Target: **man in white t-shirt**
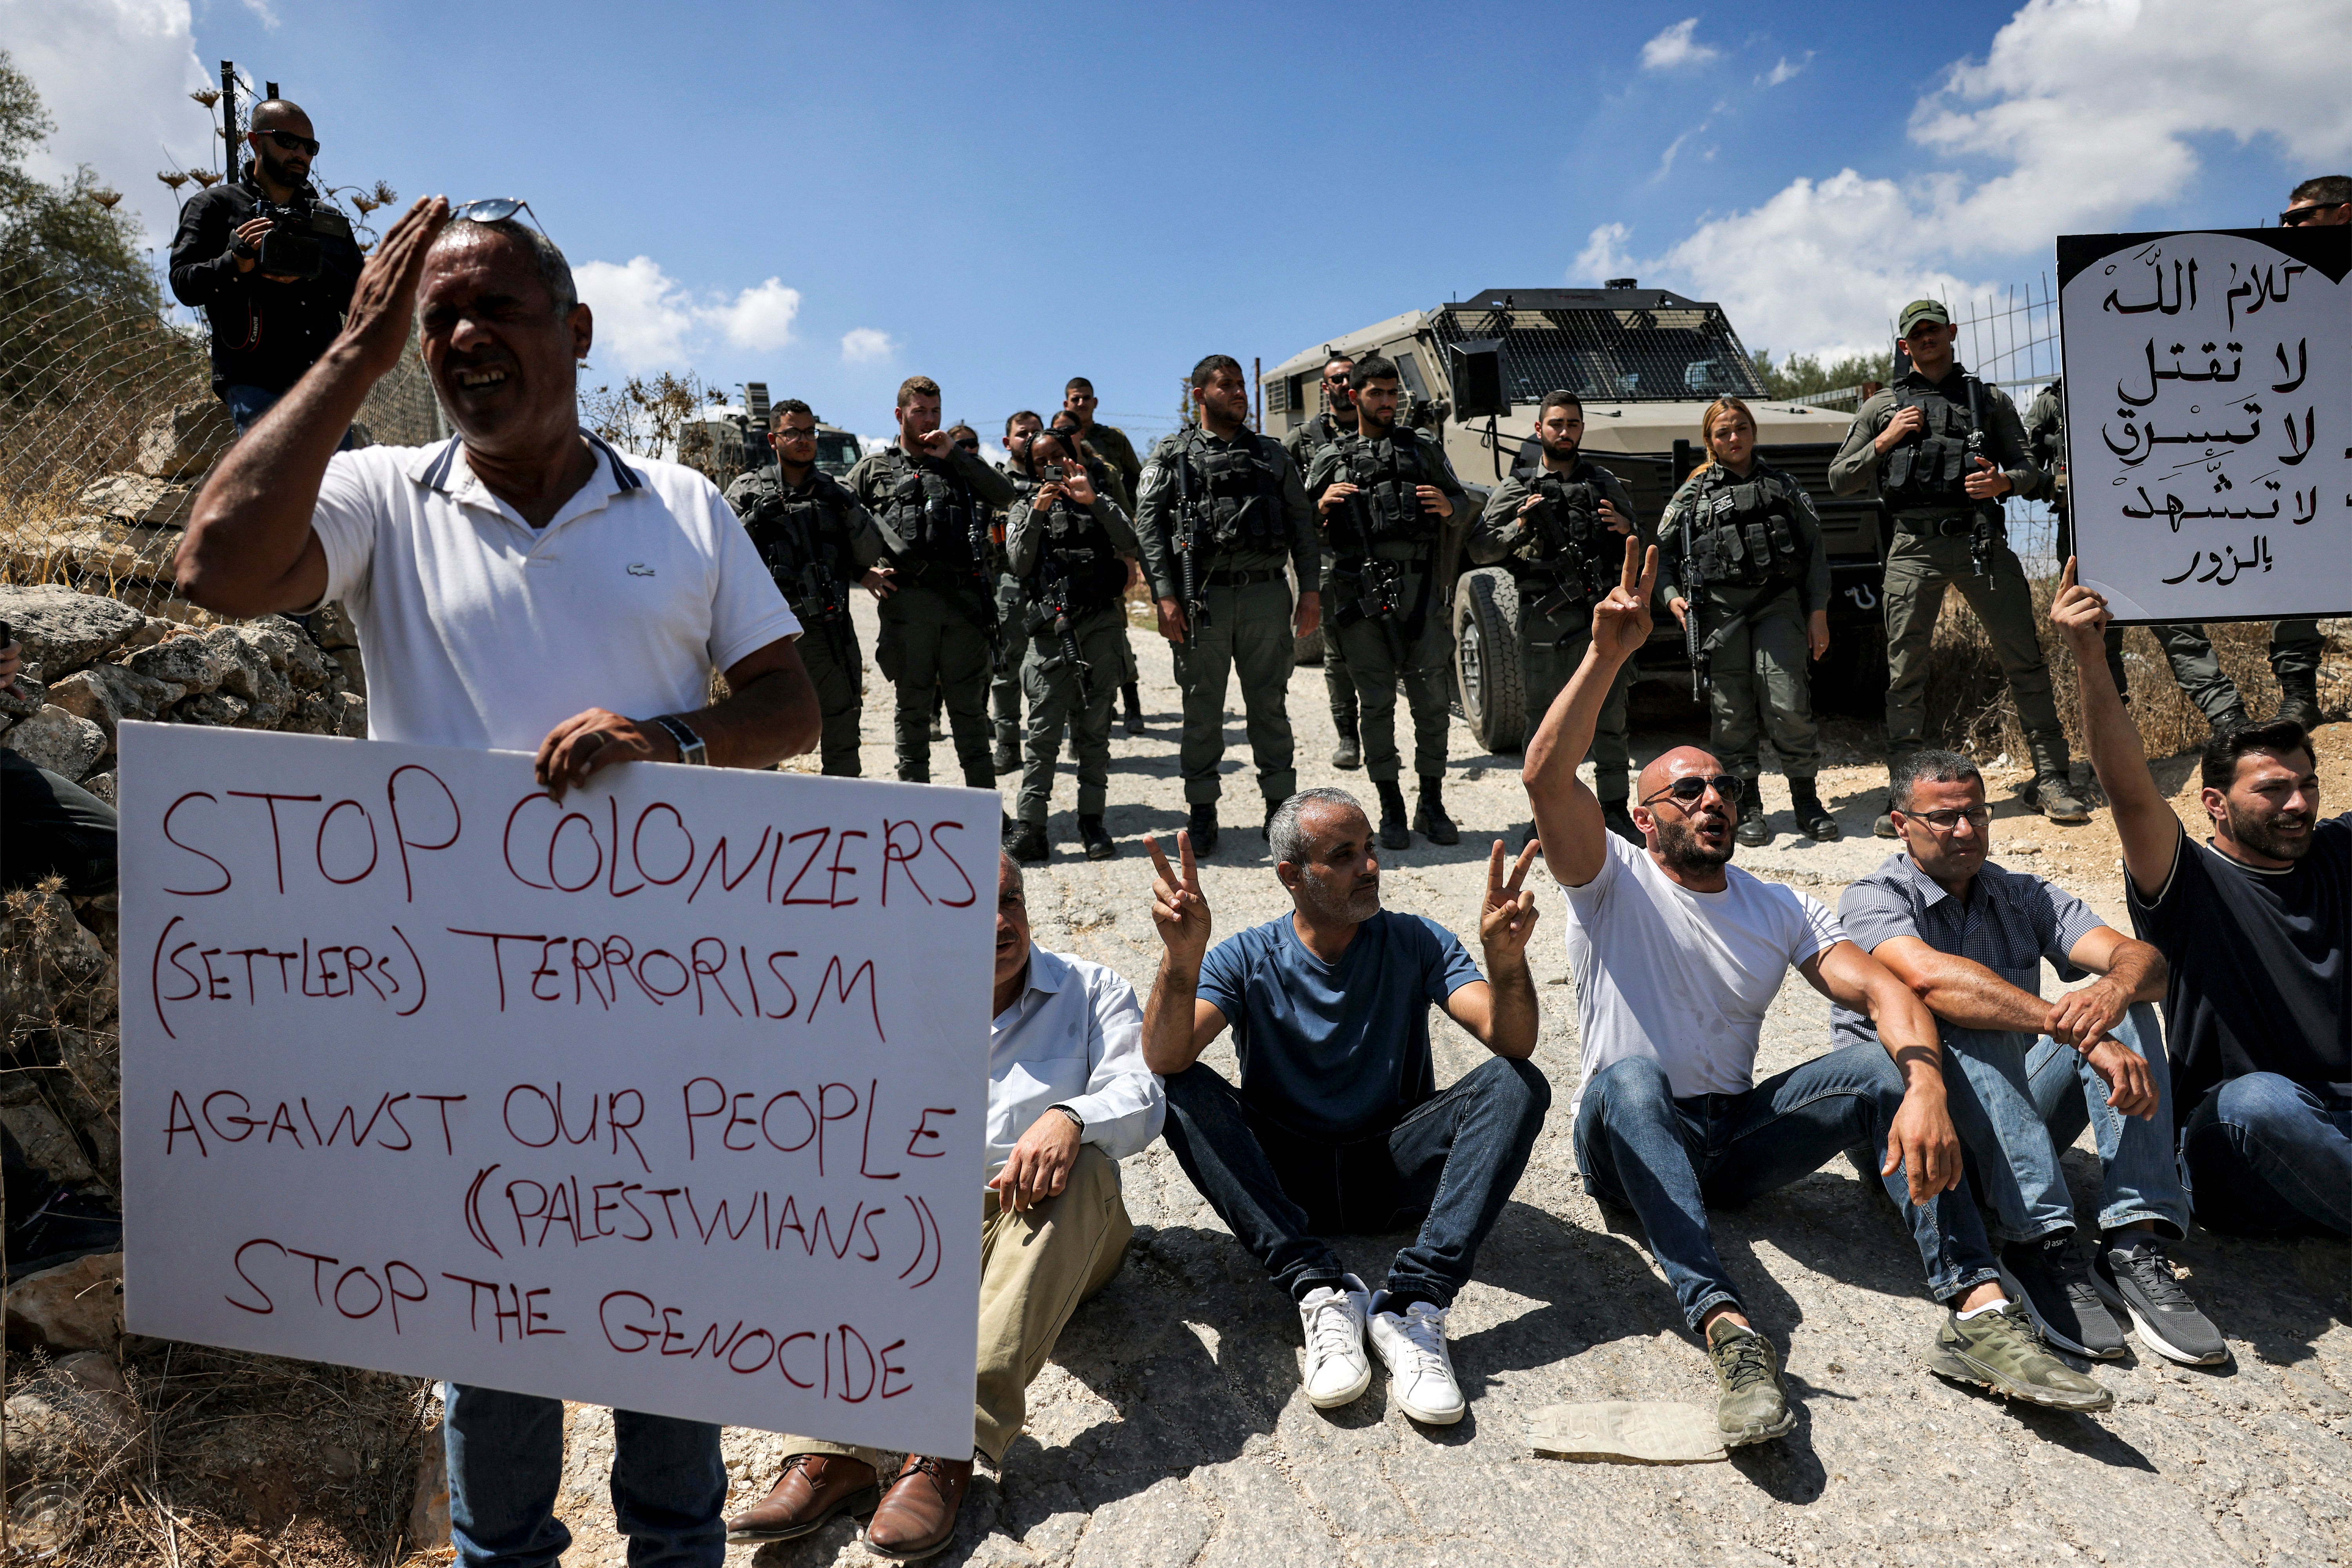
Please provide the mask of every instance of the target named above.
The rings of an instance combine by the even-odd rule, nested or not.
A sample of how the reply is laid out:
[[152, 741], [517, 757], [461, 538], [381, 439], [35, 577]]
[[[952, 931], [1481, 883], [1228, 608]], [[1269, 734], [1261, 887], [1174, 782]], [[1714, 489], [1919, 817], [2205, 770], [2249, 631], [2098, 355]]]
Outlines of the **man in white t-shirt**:
[[[1847, 940], [1834, 914], [1811, 897], [1729, 868], [1739, 784], [1697, 747], [1671, 750], [1642, 771], [1632, 816], [1646, 841], [1639, 847], [1607, 831], [1599, 801], [1576, 775], [1618, 668], [1649, 637], [1657, 552], [1629, 540], [1621, 584], [1594, 609], [1591, 647], [1527, 747], [1524, 777], [1549, 870], [1565, 889], [1584, 1075], [1572, 1114], [1576, 1156], [1589, 1194], [1634, 1210], [1694, 1331], [1703, 1335], [1720, 1385], [1718, 1423], [1727, 1446], [1769, 1440], [1793, 1428], [1774, 1348], [1751, 1324], [1709, 1235], [1707, 1204], [1745, 1202], [1801, 1178], [1855, 1143], [1885, 1151], [1880, 1174], [1917, 1241], [1932, 1295], [1951, 1307], [1927, 1358], [1930, 1370], [2035, 1403], [2072, 1410], [2106, 1409], [2113, 1395], [2048, 1353], [2022, 1309], [2004, 1300], [1987, 1238], [1964, 1182], [1960, 1142], [1948, 1113], [1934, 1016], [1890, 971]], [[1752, 1073], [1763, 1018], [1791, 966], [1835, 1003], [1869, 1016], [1885, 1047], [1848, 1047], [1756, 1084]]]
[[[181, 593], [209, 610], [236, 616], [303, 611], [338, 597], [359, 629], [374, 739], [535, 752], [539, 781], [559, 794], [610, 763], [640, 760], [761, 768], [815, 745], [820, 711], [793, 641], [801, 629], [718, 489], [697, 473], [663, 461], [623, 458], [579, 427], [575, 366], [590, 347], [593, 321], [555, 246], [512, 217], [520, 203], [473, 203], [457, 212], [439, 197], [417, 203], [392, 229], [361, 274], [342, 331], [311, 370], [225, 455], [199, 497], [176, 563]], [[467, 1564], [553, 1565], [571, 1538], [551, 1511], [562, 1468], [562, 1405], [556, 1400], [450, 1384], [444, 1406], [453, 1542]], [[616, 1411], [614, 1505], [634, 1560], [715, 1568], [723, 1561], [726, 1477], [715, 1425]], [[335, 450], [368, 391], [403, 353], [413, 314], [435, 391], [459, 435], [433, 447]], [[730, 695], [709, 701], [711, 669], [724, 671]]]

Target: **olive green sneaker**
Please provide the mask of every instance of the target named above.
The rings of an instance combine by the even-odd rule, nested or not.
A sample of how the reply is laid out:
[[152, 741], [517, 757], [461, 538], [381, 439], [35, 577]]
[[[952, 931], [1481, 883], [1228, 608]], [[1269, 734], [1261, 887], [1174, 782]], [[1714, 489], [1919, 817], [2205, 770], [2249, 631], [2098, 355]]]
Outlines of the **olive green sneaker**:
[[2096, 1382], [2075, 1372], [2052, 1353], [2021, 1301], [2011, 1300], [1996, 1310], [1966, 1319], [1948, 1311], [1927, 1360], [1928, 1369], [1941, 1376], [1981, 1385], [1999, 1394], [2050, 1407], [2087, 1413], [2104, 1411], [2114, 1405], [2114, 1394]]
[[1735, 1323], [1727, 1317], [1718, 1317], [1707, 1330], [1707, 1351], [1720, 1386], [1717, 1420], [1726, 1447], [1753, 1444], [1784, 1436], [1793, 1428], [1797, 1417], [1786, 1400], [1775, 1351], [1764, 1336]]

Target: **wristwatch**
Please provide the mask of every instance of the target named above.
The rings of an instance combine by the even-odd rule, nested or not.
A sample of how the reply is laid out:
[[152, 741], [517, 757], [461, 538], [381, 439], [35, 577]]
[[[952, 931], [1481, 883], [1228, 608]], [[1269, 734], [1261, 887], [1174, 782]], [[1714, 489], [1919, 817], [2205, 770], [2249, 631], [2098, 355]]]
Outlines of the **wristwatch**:
[[682, 720], [663, 714], [652, 720], [671, 736], [679, 749], [679, 763], [689, 765], [706, 765], [708, 761], [706, 742]]
[[1057, 1103], [1048, 1108], [1061, 1113], [1069, 1119], [1082, 1135], [1086, 1130], [1087, 1124], [1083, 1118], [1066, 1104]]

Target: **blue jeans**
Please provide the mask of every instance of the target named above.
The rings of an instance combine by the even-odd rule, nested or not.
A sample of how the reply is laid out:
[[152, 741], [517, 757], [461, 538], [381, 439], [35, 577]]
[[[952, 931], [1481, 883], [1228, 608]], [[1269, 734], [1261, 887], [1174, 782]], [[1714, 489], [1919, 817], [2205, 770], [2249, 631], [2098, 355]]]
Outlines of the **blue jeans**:
[[[448, 1383], [445, 1387], [445, 1429], [453, 1545], [466, 1568], [551, 1568], [571, 1543], [571, 1534], [552, 1515], [562, 1474], [563, 1405], [554, 1399]], [[611, 1494], [619, 1530], [627, 1537], [630, 1568], [719, 1568], [725, 1554], [723, 1511], [728, 1486], [718, 1426], [615, 1409]]]
[[2149, 1063], [2159, 1100], [2153, 1121], [2125, 1115], [2106, 1104], [2109, 1088], [2075, 1048], [2044, 1037], [1948, 1027], [1942, 1029], [1950, 1114], [1969, 1152], [1971, 1184], [1997, 1215], [1996, 1241], [2026, 1242], [2074, 1232], [2076, 1212], [2060, 1164], [2060, 1152], [2091, 1126], [2103, 1167], [2102, 1233], [2149, 1219], [2173, 1239], [2185, 1236], [2189, 1212], [2174, 1154], [2170, 1079], [2157, 1008], [2146, 1003], [2132, 1005], [2111, 1037]]
[[[1867, 1143], [1883, 1163], [1890, 1126], [1905, 1098], [1901, 1074], [1882, 1048], [1860, 1045], [1831, 1052], [1738, 1093], [1674, 1098], [1664, 1068], [1653, 1058], [1623, 1058], [1585, 1080], [1575, 1133], [1575, 1153], [1589, 1194], [1634, 1211], [1693, 1330], [1717, 1306], [1740, 1307], [1738, 1293], [1712, 1244], [1706, 1208], [1750, 1201], [1807, 1175], [1850, 1147]], [[1912, 1205], [1902, 1171], [1882, 1180], [1913, 1231], [1933, 1298], [1946, 1302], [1996, 1277], [1995, 1262], [1965, 1184], [1923, 1205]]]
[[2352, 1237], [2352, 1097], [2321, 1094], [2276, 1074], [2255, 1073], [2224, 1080], [2188, 1117], [2181, 1139], [2182, 1162], [2198, 1222], [2215, 1231], [2257, 1236], [2318, 1229]]
[[1316, 1231], [1381, 1232], [1419, 1222], [1416, 1240], [1394, 1255], [1386, 1287], [1446, 1307], [1472, 1275], [1477, 1251], [1523, 1172], [1551, 1100], [1549, 1082], [1531, 1062], [1494, 1058], [1411, 1111], [1391, 1128], [1346, 1142], [1307, 1139], [1259, 1117], [1223, 1077], [1199, 1063], [1165, 1079], [1169, 1110], [1163, 1134], [1185, 1173], [1223, 1222], [1295, 1300], [1315, 1286], [1340, 1282], [1344, 1263]]
[[[222, 389], [220, 395], [240, 437], [247, 433], [255, 423], [286, 394], [248, 384], [231, 384]], [[339, 449], [352, 450], [352, 432], [347, 430]]]

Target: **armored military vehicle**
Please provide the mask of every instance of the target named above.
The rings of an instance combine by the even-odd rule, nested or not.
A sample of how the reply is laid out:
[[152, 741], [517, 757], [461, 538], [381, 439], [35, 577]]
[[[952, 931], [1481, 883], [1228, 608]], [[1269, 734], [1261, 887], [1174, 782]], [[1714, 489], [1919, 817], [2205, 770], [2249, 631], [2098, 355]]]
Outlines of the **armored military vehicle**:
[[[771, 463], [774, 458], [766, 439], [772, 405], [767, 383], [744, 383], [745, 403], [741, 405], [716, 405], [699, 411], [697, 418], [682, 427], [679, 438], [680, 460], [704, 470], [722, 487], [738, 473]], [[818, 419], [816, 468], [835, 479], [844, 479], [863, 455], [862, 444], [854, 433]]]
[[[1584, 451], [1628, 484], [1644, 523], [1654, 528], [1674, 489], [1702, 459], [1697, 425], [1707, 404], [1727, 394], [1747, 401], [1757, 418], [1760, 458], [1795, 476], [1819, 508], [1832, 573], [1832, 653], [1816, 680], [1822, 706], [1867, 703], [1885, 682], [1880, 595], [1886, 535], [1878, 502], [1832, 499], [1826, 471], [1850, 425], [1850, 413], [1768, 399], [1748, 355], [1720, 306], [1617, 279], [1600, 289], [1489, 289], [1468, 300], [1405, 313], [1318, 343], [1264, 372], [1261, 386], [1265, 432], [1279, 438], [1318, 412], [1320, 369], [1331, 355], [1381, 353], [1397, 363], [1403, 388], [1441, 437], [1457, 475], [1478, 499], [1514, 465], [1540, 461], [1532, 434], [1537, 408], [1546, 393], [1565, 387], [1585, 401]], [[1453, 574], [1454, 672], [1463, 712], [1482, 746], [1517, 752], [1540, 715], [1526, 712], [1517, 583], [1499, 566], [1457, 571], [1468, 515], [1457, 519], [1441, 550], [1440, 569]], [[1687, 670], [1678, 627], [1661, 607], [1658, 626], [1640, 662], [1646, 671]]]

